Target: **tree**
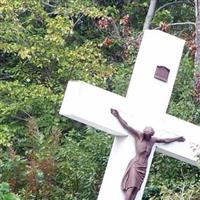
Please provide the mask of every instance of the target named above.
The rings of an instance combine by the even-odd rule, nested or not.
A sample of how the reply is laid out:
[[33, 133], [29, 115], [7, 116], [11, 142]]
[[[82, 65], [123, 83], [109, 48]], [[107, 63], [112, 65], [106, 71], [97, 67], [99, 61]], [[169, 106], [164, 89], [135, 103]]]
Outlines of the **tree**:
[[195, 4], [196, 18], [196, 48], [195, 61], [195, 65], [197, 65], [199, 69], [200, 65], [200, 2], [199, 0], [195, 0]]
[[155, 10], [156, 10], [157, 0], [151, 0], [150, 3], [150, 4], [147, 15], [146, 16], [143, 28], [143, 30], [150, 29], [151, 22], [154, 16]]

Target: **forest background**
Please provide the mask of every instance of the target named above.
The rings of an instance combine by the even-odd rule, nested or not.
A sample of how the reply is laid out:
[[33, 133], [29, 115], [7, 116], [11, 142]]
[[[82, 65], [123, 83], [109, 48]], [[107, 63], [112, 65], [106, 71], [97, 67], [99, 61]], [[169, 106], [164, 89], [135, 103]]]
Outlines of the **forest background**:
[[[143, 29], [155, 29], [164, 31], [177, 36], [186, 40], [185, 49], [168, 110], [170, 114], [194, 123], [200, 125], [200, 93], [199, 52], [200, 12], [199, 1], [181, 0], [150, 0], [56, 0], [1, 0], [0, 5], [0, 199], [5, 200], [92, 200], [96, 199], [98, 194], [112, 144], [113, 138], [92, 128], [63, 117], [59, 116], [59, 111], [68, 80], [81, 80], [98, 86], [121, 95], [125, 95], [142, 37]], [[199, 169], [160, 154], [156, 154], [153, 163], [143, 199], [171, 200], [196, 200], [200, 198], [200, 173]]]

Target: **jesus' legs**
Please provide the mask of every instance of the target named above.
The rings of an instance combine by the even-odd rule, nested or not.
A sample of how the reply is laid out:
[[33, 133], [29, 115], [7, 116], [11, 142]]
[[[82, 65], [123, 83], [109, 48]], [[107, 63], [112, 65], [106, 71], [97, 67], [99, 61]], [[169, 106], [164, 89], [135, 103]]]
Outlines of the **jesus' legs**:
[[139, 188], [134, 188], [133, 192], [132, 193], [131, 200], [135, 200], [137, 194], [139, 190], [137, 189]]
[[136, 187], [133, 187], [129, 188], [129, 189], [125, 191], [125, 200], [135, 200], [136, 194], [137, 196], [138, 189]]

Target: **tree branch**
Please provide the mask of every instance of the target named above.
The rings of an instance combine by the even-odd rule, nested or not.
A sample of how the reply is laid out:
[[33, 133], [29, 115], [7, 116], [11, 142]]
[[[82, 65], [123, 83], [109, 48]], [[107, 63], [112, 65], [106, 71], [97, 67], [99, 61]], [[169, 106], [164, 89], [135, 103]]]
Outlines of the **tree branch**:
[[112, 20], [114, 19], [110, 20], [113, 26], [114, 30], [115, 33], [118, 38], [121, 38], [119, 30], [114, 20]]
[[186, 1], [182, 0], [184, 1], [176, 1], [168, 3], [165, 4], [157, 9], [156, 12], [158, 12], [166, 7], [176, 4], [183, 4], [183, 3], [192, 5], [192, 6], [194, 5], [190, 2], [185, 0]]
[[11, 118], [21, 121], [29, 121], [27, 119], [19, 117], [20, 116], [11, 116]]
[[3, 76], [1, 77], [0, 75], [0, 80], [8, 80], [13, 78], [13, 77], [9, 75], [7, 76]]
[[84, 17], [84, 14], [82, 14], [74, 23], [74, 28], [78, 22]]
[[54, 8], [58, 7], [56, 6], [43, 1], [41, 1], [42, 4], [49, 7]]
[[197, 25], [193, 22], [176, 22], [178, 23], [174, 23], [168, 24], [171, 26], [184, 25], [190, 25], [195, 26]]
[[[167, 25], [172, 26], [176, 26], [189, 25], [196, 27], [196, 24], [193, 22], [178, 22], [176, 23], [171, 23]], [[156, 28], [153, 29], [156, 30], [160, 29], [160, 27], [156, 27]]]
[[196, 46], [195, 61], [195, 65], [199, 68], [200, 68], [200, 0], [195, 0], [195, 6], [196, 22], [196, 36], [195, 40]]
[[153, 18], [155, 12], [157, 1], [158, 0], [150, 0], [150, 4], [147, 15], [146, 16], [143, 28], [143, 30], [149, 29], [151, 24], [151, 22]]

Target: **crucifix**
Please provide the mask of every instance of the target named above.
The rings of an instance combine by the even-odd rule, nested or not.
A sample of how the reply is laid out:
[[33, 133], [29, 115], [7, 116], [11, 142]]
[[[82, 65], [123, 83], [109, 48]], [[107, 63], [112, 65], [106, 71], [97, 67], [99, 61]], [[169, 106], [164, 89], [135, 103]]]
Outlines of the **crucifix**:
[[157, 30], [145, 30], [144, 35], [136, 61], [133, 74], [131, 79], [126, 97], [121, 96], [80, 81], [69, 81], [67, 87], [60, 111], [60, 114], [106, 132], [115, 136], [114, 142], [112, 148], [100, 190], [98, 200], [124, 200], [124, 195], [121, 189], [121, 182], [129, 162], [135, 155], [134, 140], [110, 113], [111, 108], [117, 109], [122, 117], [128, 122], [130, 126], [138, 130], [142, 130], [147, 126], [153, 127], [156, 137], [163, 138], [170, 138], [179, 136], [183, 136], [187, 140], [182, 143], [162, 144], [154, 145], [148, 160], [148, 164], [144, 180], [140, 190], [137, 194], [136, 199], [141, 200], [155, 150], [180, 160], [184, 161], [193, 165], [197, 165], [197, 160], [196, 153], [192, 147], [200, 145], [200, 127], [188, 122], [182, 120], [168, 114], [166, 112], [175, 80], [183, 49], [184, 41], [176, 37]]

